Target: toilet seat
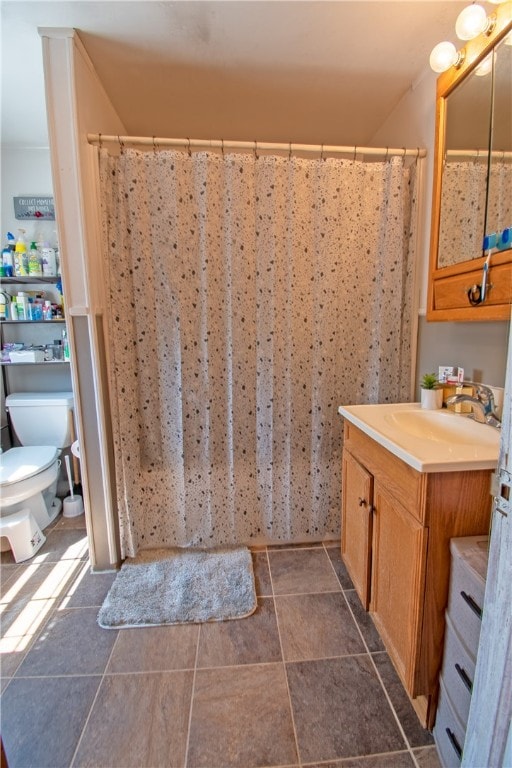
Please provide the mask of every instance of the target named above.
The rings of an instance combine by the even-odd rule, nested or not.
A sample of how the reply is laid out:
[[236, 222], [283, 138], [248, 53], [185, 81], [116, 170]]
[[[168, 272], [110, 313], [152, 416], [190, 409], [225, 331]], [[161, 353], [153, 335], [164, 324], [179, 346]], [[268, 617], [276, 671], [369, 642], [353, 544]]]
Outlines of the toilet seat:
[[21, 482], [35, 476], [44, 471], [54, 463], [58, 457], [60, 452], [58, 449], [52, 446], [25, 446], [21, 447], [12, 448], [0, 455], [0, 488], [6, 488], [10, 485]]

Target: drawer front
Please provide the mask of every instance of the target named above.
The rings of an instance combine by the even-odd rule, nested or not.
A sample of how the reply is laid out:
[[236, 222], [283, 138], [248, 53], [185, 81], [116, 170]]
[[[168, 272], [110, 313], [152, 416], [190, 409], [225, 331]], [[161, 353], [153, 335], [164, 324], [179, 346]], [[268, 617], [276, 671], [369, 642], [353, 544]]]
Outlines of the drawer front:
[[435, 725], [433, 732], [434, 737], [443, 768], [458, 768], [461, 764], [461, 759], [465, 736], [463, 727], [453, 709], [445, 688], [441, 679], [440, 684], [440, 694]]
[[481, 618], [485, 587], [485, 583], [475, 577], [474, 572], [466, 567], [463, 560], [459, 558], [452, 558], [452, 568], [448, 604], [448, 613], [452, 623], [471, 657], [475, 660], [477, 652], [481, 625]]
[[491, 261], [488, 295], [483, 303], [473, 308], [468, 298], [468, 290], [474, 286], [482, 284], [482, 269], [477, 270], [436, 280], [434, 284], [434, 306], [436, 310], [455, 308], [472, 308], [478, 317], [478, 310], [494, 305], [509, 305], [512, 297], [511, 264], [502, 264], [493, 266]]
[[467, 722], [470, 707], [472, 686], [474, 679], [475, 663], [467, 651], [457, 634], [450, 620], [449, 614], [446, 614], [446, 623], [445, 646], [441, 675], [443, 683], [454, 709], [465, 729]]

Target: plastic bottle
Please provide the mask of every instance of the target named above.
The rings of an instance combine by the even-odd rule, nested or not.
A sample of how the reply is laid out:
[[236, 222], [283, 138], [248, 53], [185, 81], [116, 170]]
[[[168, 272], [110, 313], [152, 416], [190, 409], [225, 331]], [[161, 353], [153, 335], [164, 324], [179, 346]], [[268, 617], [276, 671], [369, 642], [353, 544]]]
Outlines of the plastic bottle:
[[501, 233], [499, 237], [497, 246], [500, 251], [512, 248], [512, 227], [504, 229]]
[[65, 312], [64, 303], [64, 299], [62, 283], [62, 279], [60, 276], [59, 278], [55, 285], [59, 295], [59, 303], [61, 307], [62, 312], [62, 316], [64, 316]]
[[18, 239], [15, 246], [14, 263], [15, 275], [19, 277], [28, 275], [28, 259], [26, 245], [24, 239], [25, 230], [19, 229]]
[[16, 321], [18, 320], [18, 310], [16, 296], [11, 296], [10, 311], [10, 319]]
[[22, 291], [18, 292], [16, 301], [17, 305], [18, 317], [19, 320], [27, 320], [31, 319], [30, 314], [29, 299], [26, 293]]
[[42, 256], [42, 270], [44, 276], [53, 277], [57, 275], [57, 268], [55, 251], [46, 241], [43, 245], [41, 252]]
[[53, 316], [52, 310], [51, 301], [47, 300], [45, 300], [43, 310], [43, 319], [46, 321], [51, 321]]
[[0, 292], [0, 321], [8, 320], [10, 316], [10, 298], [5, 292]]
[[6, 270], [6, 277], [12, 277], [14, 274], [14, 261], [15, 239], [11, 232], [7, 232], [7, 244], [2, 251], [2, 264]]
[[69, 361], [70, 359], [69, 340], [68, 342], [67, 332], [65, 328], [62, 332], [63, 357], [64, 361]]
[[42, 258], [37, 246], [36, 242], [33, 241], [31, 244], [28, 256], [28, 271], [30, 276], [37, 277], [43, 277]]

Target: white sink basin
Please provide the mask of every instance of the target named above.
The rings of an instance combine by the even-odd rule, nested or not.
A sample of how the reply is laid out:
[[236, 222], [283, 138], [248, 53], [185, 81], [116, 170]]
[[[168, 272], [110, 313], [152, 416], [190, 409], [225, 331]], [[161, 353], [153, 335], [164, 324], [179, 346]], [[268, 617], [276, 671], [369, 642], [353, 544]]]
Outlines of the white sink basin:
[[339, 413], [345, 418], [415, 469], [424, 472], [458, 471], [496, 468], [499, 453], [500, 431], [495, 428], [443, 409], [436, 411], [423, 410], [417, 403], [401, 404], [340, 406]]

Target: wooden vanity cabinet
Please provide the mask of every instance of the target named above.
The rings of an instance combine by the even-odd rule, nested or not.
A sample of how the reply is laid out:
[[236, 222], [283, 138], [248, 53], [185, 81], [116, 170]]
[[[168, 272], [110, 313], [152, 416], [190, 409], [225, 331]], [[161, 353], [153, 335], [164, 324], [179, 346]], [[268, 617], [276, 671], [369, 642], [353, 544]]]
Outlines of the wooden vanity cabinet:
[[421, 473], [406, 464], [346, 420], [343, 459], [342, 556], [363, 605], [368, 608], [388, 652], [422, 723], [427, 727], [432, 727], [437, 696], [438, 676], [442, 658], [445, 621], [444, 612], [447, 605], [450, 564], [449, 540], [455, 537], [486, 534], [489, 527], [491, 504], [490, 490], [491, 470]]

